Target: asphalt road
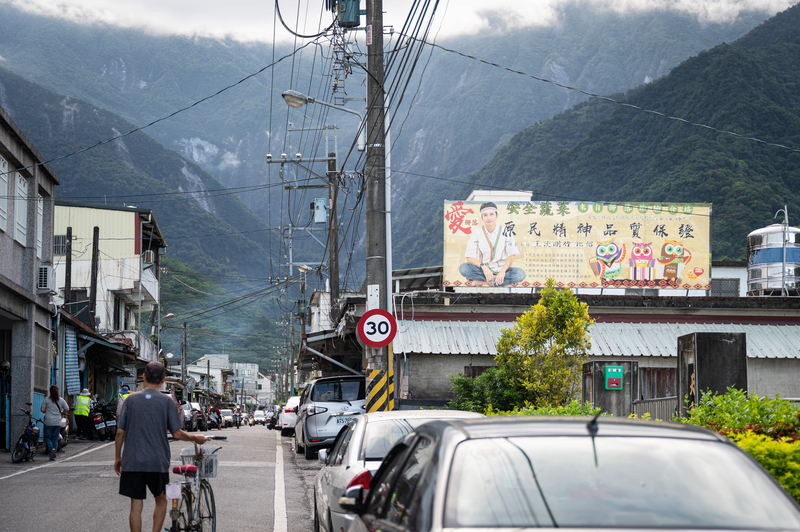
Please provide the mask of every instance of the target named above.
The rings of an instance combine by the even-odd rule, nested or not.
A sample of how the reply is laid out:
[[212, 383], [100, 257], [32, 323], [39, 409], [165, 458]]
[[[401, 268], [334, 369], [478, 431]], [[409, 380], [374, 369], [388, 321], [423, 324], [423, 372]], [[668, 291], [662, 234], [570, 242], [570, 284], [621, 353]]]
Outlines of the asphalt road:
[[[129, 499], [118, 495], [118, 479], [113, 470], [114, 442], [95, 442], [71, 441], [56, 462], [50, 462], [45, 454], [38, 454], [35, 462], [11, 463], [11, 453], [0, 451], [0, 530], [91, 531], [128, 530]], [[228, 437], [227, 441], [206, 444], [222, 446], [218, 476], [210, 480], [216, 501], [218, 531], [273, 530], [277, 532], [307, 532], [313, 529], [312, 499], [314, 478], [322, 463], [316, 460], [309, 461], [294, 452], [294, 440], [261, 426], [210, 431]], [[149, 493], [143, 511], [143, 530], [148, 531], [152, 528], [153, 500]], [[180, 449], [191, 444], [173, 440], [170, 445], [174, 465], [180, 465]], [[172, 481], [181, 478], [171, 474]]]

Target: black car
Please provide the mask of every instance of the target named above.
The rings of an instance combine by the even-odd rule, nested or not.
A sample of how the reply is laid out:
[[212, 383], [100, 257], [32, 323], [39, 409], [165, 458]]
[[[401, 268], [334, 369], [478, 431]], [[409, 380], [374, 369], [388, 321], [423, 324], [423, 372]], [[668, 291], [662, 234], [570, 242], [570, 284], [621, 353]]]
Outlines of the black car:
[[365, 500], [362, 486], [349, 487], [339, 502], [344, 509], [358, 514], [349, 531], [440, 531], [550, 528], [772, 530], [800, 530], [800, 507], [756, 461], [725, 438], [701, 428], [678, 424], [606, 419], [498, 417], [482, 420], [433, 421], [414, 430], [389, 452], [371, 483]]

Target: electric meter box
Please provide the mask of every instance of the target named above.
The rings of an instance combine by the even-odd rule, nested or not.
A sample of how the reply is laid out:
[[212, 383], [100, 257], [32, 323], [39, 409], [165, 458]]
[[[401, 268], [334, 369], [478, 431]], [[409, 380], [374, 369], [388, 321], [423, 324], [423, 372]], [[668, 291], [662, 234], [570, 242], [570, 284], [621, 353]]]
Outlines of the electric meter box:
[[318, 198], [314, 200], [312, 205], [313, 207], [314, 223], [328, 223], [328, 198]]
[[622, 366], [605, 366], [604, 371], [605, 390], [623, 390], [623, 378], [624, 372]]
[[361, 12], [359, 4], [359, 0], [339, 0], [337, 6], [338, 12], [339, 26], [345, 28], [354, 28], [360, 26], [360, 18]]

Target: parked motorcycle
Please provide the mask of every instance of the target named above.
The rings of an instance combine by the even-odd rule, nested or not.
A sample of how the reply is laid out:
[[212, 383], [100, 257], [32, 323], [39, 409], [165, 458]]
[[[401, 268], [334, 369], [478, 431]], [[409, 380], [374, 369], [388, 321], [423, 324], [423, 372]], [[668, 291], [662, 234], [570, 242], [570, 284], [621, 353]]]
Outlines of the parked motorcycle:
[[91, 435], [91, 439], [96, 439], [103, 441], [106, 439], [113, 440], [116, 435], [116, 417], [110, 407], [110, 403], [97, 403], [90, 414]]
[[[12, 452], [12, 463], [19, 463], [25, 460], [29, 460], [33, 461], [37, 453], [36, 450], [39, 438], [40, 430], [37, 424], [42, 422], [41, 420], [34, 418], [30, 411], [23, 408], [19, 408], [28, 416], [28, 423], [23, 433], [19, 438]], [[29, 402], [25, 405], [32, 406]]]
[[220, 430], [220, 426], [217, 418], [215, 414], [215, 413], [212, 412], [208, 414], [207, 419], [207, 426], [208, 430], [216, 429]]

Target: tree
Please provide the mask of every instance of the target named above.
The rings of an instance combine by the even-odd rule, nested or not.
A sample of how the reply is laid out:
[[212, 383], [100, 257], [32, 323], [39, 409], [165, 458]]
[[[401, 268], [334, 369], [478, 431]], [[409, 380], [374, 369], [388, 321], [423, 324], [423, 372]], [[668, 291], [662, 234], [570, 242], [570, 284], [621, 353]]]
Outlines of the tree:
[[560, 406], [566, 404], [579, 391], [582, 365], [587, 359], [587, 353], [590, 347], [588, 328], [593, 322], [589, 316], [587, 305], [578, 301], [577, 297], [568, 289], [557, 289], [553, 280], [549, 278], [540, 300], [535, 306], [517, 319], [513, 327], [504, 330], [498, 344], [498, 353], [495, 358], [500, 371], [511, 388], [517, 390], [522, 401], [537, 407], [546, 406]]

